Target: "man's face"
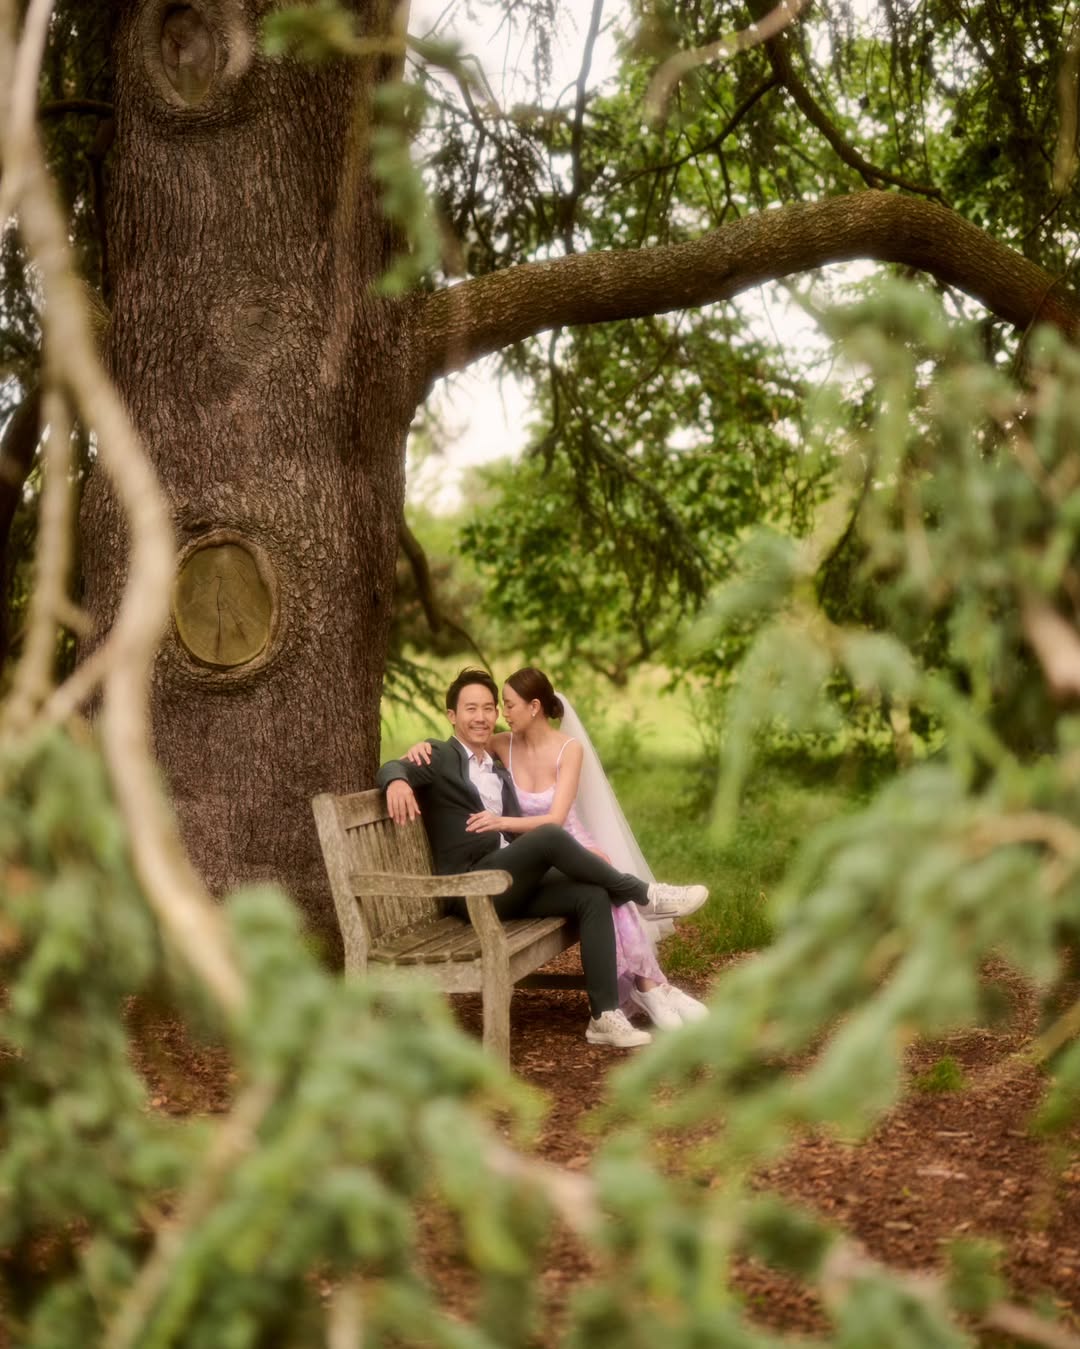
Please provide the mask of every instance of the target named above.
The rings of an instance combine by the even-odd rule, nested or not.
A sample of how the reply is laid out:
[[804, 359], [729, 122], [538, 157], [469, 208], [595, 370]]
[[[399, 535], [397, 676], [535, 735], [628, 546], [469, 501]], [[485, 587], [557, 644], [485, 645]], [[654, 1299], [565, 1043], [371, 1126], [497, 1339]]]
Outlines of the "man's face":
[[458, 738], [471, 750], [475, 752], [485, 749], [497, 724], [497, 708], [495, 699], [487, 688], [478, 684], [468, 684], [461, 689], [456, 710], [447, 710], [447, 716]]

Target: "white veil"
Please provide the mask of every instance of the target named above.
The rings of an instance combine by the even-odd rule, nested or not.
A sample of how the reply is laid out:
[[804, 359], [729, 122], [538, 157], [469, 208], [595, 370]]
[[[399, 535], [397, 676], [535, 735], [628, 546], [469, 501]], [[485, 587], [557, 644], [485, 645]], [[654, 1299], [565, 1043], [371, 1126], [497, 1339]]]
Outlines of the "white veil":
[[[644, 857], [602, 766], [600, 759], [582, 723], [565, 694], [557, 691], [556, 695], [563, 704], [564, 712], [561, 722], [561, 729], [580, 743], [583, 750], [583, 761], [575, 807], [578, 817], [599, 848], [608, 854], [614, 867], [650, 883], [656, 880]], [[652, 941], [674, 930], [670, 919], [649, 920], [649, 914], [642, 914], [639, 907], [638, 914], [646, 920], [645, 927]]]

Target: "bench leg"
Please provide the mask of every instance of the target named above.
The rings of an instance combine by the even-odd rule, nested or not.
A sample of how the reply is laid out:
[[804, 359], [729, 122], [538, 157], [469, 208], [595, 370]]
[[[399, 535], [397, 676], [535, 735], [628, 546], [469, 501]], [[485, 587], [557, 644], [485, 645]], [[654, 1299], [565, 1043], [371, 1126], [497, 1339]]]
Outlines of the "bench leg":
[[483, 1041], [486, 1049], [504, 1065], [509, 1066], [510, 1030], [509, 1023], [510, 1001], [512, 993], [508, 969], [490, 970], [485, 962], [482, 998], [483, 1020]]

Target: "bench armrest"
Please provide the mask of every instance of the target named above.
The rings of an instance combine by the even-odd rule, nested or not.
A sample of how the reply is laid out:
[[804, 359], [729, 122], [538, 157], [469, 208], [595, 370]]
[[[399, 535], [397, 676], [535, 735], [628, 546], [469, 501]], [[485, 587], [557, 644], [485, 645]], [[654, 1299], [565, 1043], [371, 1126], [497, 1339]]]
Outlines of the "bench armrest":
[[377, 873], [373, 872], [359, 873], [350, 876], [350, 882], [354, 895], [361, 897], [373, 895], [392, 895], [403, 898], [486, 897], [504, 893], [513, 882], [510, 873], [498, 870], [482, 870], [456, 875], [411, 875], [394, 872]]

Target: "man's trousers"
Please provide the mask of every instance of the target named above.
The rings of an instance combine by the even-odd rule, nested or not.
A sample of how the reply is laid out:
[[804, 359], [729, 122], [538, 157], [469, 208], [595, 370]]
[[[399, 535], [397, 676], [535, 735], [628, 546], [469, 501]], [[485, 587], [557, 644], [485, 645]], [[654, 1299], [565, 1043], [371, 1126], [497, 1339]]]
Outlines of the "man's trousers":
[[563, 916], [575, 918], [578, 924], [582, 964], [593, 1017], [618, 1006], [615, 940], [611, 906], [631, 902], [645, 903], [648, 884], [616, 869], [572, 838], [560, 825], [548, 824], [513, 838], [509, 844], [486, 855], [471, 870], [498, 869], [508, 871], [514, 880], [508, 892], [493, 899], [500, 919]]

